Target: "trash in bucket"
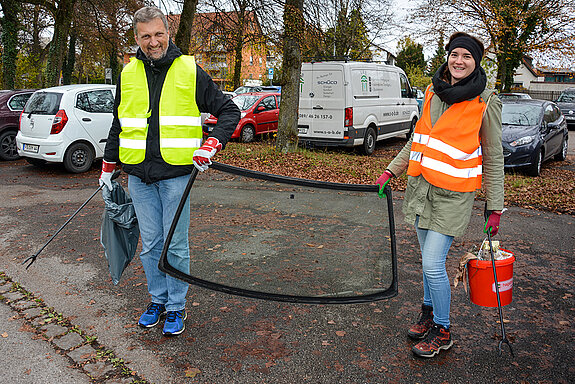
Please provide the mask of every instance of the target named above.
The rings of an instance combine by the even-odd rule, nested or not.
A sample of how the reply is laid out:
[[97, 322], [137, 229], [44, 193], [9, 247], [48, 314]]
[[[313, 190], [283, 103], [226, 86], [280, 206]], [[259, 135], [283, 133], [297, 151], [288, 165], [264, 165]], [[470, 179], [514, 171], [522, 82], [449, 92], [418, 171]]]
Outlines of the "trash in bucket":
[[[475, 259], [468, 261], [467, 266], [468, 280], [470, 295], [470, 299], [474, 304], [486, 307], [498, 307], [496, 289], [491, 260], [483, 260]], [[495, 264], [499, 289], [501, 305], [504, 306], [512, 303], [513, 273], [513, 264], [515, 260], [513, 253], [505, 250], [500, 250], [509, 255], [505, 259], [499, 260], [495, 260]]]

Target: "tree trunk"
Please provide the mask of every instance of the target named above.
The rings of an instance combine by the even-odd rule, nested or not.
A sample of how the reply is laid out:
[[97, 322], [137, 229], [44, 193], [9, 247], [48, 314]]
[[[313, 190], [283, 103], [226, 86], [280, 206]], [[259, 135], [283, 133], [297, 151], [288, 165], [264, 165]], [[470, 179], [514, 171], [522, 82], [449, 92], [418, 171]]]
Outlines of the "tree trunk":
[[283, 52], [282, 72], [284, 77], [283, 82], [281, 104], [278, 126], [278, 135], [276, 143], [276, 151], [283, 153], [294, 152], [298, 146], [298, 117], [299, 95], [299, 88], [301, 69], [301, 49], [300, 45], [301, 33], [304, 29], [303, 16], [303, 0], [287, 0], [284, 9], [284, 31], [285, 29]]
[[112, 75], [111, 84], [113, 84], [118, 81], [117, 80], [119, 76], [122, 69], [122, 65], [120, 64], [118, 51], [115, 47], [111, 47], [108, 51], [109, 61], [109, 65], [112, 71]]
[[241, 86], [241, 77], [243, 54], [242, 55], [243, 41], [243, 35], [241, 31], [237, 31], [235, 35], [237, 40], [236, 41], [236, 45], [234, 50], [235, 54], [234, 59], [234, 69], [232, 81], [234, 90]]
[[3, 16], [1, 19], [2, 33], [1, 38], [3, 47], [2, 56], [2, 83], [4, 89], [15, 89], [16, 65], [18, 49], [17, 47], [18, 41], [18, 19], [20, 8], [20, 0], [2, 0], [0, 3], [2, 6]]
[[76, 39], [76, 33], [72, 32], [70, 36], [68, 54], [64, 63], [62, 71], [63, 85], [67, 85], [71, 84], [71, 79], [75, 64]]
[[59, 84], [59, 78], [62, 67], [67, 46], [67, 42], [74, 10], [75, 0], [61, 0], [54, 15], [54, 31], [52, 40], [50, 44], [50, 49], [48, 56], [46, 67], [46, 86], [55, 86]]
[[193, 22], [196, 11], [198, 0], [184, 0], [178, 28], [175, 38], [175, 45], [185, 54], [189, 54], [192, 29]]

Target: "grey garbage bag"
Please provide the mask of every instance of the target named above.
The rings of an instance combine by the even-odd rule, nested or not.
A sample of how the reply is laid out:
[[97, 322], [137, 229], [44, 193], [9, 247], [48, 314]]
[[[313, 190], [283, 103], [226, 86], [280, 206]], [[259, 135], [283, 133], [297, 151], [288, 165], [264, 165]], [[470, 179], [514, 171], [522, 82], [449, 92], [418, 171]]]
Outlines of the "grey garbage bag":
[[130, 195], [124, 191], [121, 185], [112, 180], [112, 192], [107, 187], [102, 188], [102, 193], [105, 204], [105, 209], [102, 220], [100, 242], [104, 248], [110, 272], [114, 285], [117, 285], [123, 272], [133, 258], [137, 247], [139, 236], [139, 229], [135, 212]]

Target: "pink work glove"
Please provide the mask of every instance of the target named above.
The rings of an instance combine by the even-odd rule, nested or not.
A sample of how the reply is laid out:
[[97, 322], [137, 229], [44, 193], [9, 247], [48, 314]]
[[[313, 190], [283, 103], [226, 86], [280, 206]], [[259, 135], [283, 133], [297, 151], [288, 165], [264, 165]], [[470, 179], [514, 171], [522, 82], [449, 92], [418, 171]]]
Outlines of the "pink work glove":
[[382, 198], [386, 196], [384, 192], [385, 187], [389, 181], [393, 176], [393, 174], [388, 170], [387, 170], [377, 179], [376, 183], [380, 188], [378, 193], [380, 198]]
[[491, 236], [495, 236], [498, 232], [500, 221], [501, 215], [502, 214], [494, 211], [491, 211], [489, 215], [485, 225], [484, 232], [487, 233], [490, 229], [491, 233]]
[[222, 149], [222, 146], [218, 139], [213, 137], [211, 137], [206, 140], [202, 146], [193, 153], [193, 164], [198, 170], [202, 172], [208, 169], [208, 168], [212, 163], [210, 159], [213, 156]]
[[105, 185], [111, 192], [113, 190], [111, 182], [112, 180], [112, 176], [114, 172], [116, 164], [115, 162], [108, 162], [104, 160], [102, 162], [102, 168], [101, 175], [99, 181], [99, 185], [101, 186]]

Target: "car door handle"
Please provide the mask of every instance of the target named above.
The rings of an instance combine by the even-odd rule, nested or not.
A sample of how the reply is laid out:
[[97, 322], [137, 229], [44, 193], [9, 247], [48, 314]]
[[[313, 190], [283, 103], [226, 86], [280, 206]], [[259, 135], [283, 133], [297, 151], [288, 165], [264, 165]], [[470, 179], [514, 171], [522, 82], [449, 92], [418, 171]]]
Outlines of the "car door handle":
[[91, 120], [92, 119], [85, 117], [81, 119], [83, 120], [81, 121], [90, 122]]

